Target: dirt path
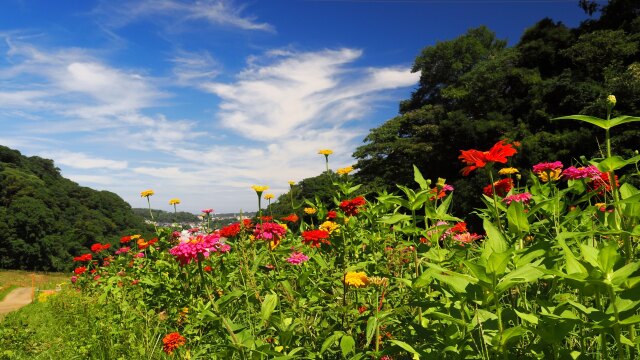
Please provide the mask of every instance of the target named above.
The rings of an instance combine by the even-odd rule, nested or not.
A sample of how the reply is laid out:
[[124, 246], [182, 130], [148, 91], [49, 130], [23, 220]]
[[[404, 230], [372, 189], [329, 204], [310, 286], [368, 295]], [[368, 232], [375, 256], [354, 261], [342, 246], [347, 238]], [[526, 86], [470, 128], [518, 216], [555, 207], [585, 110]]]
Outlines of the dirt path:
[[30, 303], [31, 303], [31, 291], [32, 291], [30, 287], [23, 287], [15, 289], [6, 296], [3, 301], [0, 302], [0, 315], [5, 314], [18, 309]]

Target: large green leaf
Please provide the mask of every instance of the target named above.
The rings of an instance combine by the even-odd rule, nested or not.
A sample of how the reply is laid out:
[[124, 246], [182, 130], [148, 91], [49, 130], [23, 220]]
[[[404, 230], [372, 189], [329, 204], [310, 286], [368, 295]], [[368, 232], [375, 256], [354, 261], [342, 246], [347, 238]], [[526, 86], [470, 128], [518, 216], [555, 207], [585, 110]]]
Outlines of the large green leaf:
[[505, 252], [508, 248], [507, 242], [502, 234], [489, 220], [485, 219], [483, 223], [483, 226], [486, 232], [486, 239], [484, 243], [485, 249], [483, 252], [482, 256], [486, 258], [490, 256], [492, 252], [496, 252], [500, 253]]
[[590, 116], [582, 115], [571, 115], [550, 119], [553, 120], [575, 120], [589, 123], [597, 126], [601, 128], [606, 130], [619, 125], [627, 123], [636, 122], [640, 122], [640, 117], [625, 116], [621, 116], [608, 120]]
[[419, 185], [422, 190], [429, 189], [430, 181], [431, 180], [425, 180], [423, 176], [419, 170], [415, 165], [413, 165], [414, 173], [414, 179]]
[[523, 207], [522, 203], [513, 201], [509, 206], [507, 212], [507, 217], [509, 229], [510, 232], [520, 235], [529, 231], [529, 223]]
[[261, 318], [266, 321], [268, 320], [275, 309], [278, 303], [278, 295], [274, 293], [271, 293], [266, 295], [262, 303], [261, 310]]
[[355, 341], [353, 337], [349, 335], [345, 335], [341, 338], [340, 345], [343, 357], [347, 358], [346, 357], [348, 353], [356, 351], [355, 350]]

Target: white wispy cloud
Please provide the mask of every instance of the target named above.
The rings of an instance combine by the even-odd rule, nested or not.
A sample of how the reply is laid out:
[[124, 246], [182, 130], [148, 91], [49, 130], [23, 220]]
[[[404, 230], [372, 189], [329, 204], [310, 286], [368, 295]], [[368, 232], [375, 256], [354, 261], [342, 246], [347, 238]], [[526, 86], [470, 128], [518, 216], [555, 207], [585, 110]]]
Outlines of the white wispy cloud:
[[117, 161], [88, 155], [84, 153], [67, 151], [61, 151], [47, 152], [40, 155], [46, 157], [53, 159], [57, 165], [65, 165], [65, 166], [76, 169], [98, 169], [121, 170], [126, 169], [128, 165], [127, 161]]
[[141, 1], [104, 2], [97, 12], [108, 15], [109, 24], [118, 27], [138, 20], [162, 17], [171, 19], [175, 22], [204, 21], [213, 25], [231, 27], [246, 30], [252, 30], [274, 32], [274, 28], [271, 24], [260, 22], [253, 16], [242, 15], [246, 6], [236, 5], [232, 0], [211, 0], [191, 1], [169, 0], [139, 0]]
[[186, 85], [193, 84], [204, 81], [209, 81], [216, 77], [220, 72], [221, 65], [212, 57], [210, 53], [205, 51], [199, 52], [178, 51], [177, 54], [169, 60], [174, 64], [173, 73], [178, 84]]

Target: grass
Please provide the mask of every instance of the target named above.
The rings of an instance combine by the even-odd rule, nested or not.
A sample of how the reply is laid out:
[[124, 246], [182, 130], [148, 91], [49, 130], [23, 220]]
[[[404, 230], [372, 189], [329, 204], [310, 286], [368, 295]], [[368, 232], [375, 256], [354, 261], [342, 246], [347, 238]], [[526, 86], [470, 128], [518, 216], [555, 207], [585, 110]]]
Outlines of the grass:
[[19, 286], [13, 285], [10, 285], [4, 286], [0, 288], [0, 301], [1, 301], [13, 290]]
[[33, 286], [37, 289], [55, 289], [56, 285], [69, 282], [69, 275], [62, 273], [29, 272], [20, 270], [0, 270], [0, 288], [4, 288], [13, 285], [17, 287], [31, 287]]

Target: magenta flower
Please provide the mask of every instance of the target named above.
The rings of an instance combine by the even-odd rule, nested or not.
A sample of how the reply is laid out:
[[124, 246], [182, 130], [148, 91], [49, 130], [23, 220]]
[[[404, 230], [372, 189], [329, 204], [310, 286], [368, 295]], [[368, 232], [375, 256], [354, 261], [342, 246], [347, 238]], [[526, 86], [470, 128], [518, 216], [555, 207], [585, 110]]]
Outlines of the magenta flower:
[[557, 170], [562, 169], [563, 165], [561, 161], [557, 161], [553, 162], [545, 162], [537, 164], [533, 166], [533, 171], [534, 173], [538, 173], [551, 172]]
[[201, 210], [201, 212], [207, 214], [212, 214], [210, 213], [214, 212], [214, 210], [210, 208], [206, 209]]
[[120, 249], [116, 250], [115, 255], [118, 255], [129, 252], [130, 248], [131, 247], [121, 247]]
[[253, 236], [254, 234], [255, 239], [260, 239], [269, 241], [274, 240], [278, 240], [286, 234], [286, 229], [279, 224], [272, 222], [264, 222], [264, 223], [256, 225], [254, 231]]
[[580, 179], [589, 178], [593, 180], [600, 180], [602, 172], [595, 166], [592, 165], [587, 167], [581, 167], [577, 168], [573, 166], [566, 169], [562, 172], [562, 176], [568, 180], [576, 180]]
[[182, 266], [188, 264], [192, 261], [197, 261], [201, 258], [209, 258], [210, 253], [215, 252], [224, 253], [230, 251], [230, 246], [221, 241], [218, 233], [212, 233], [214, 234], [202, 235], [198, 235], [189, 239], [189, 241], [182, 242], [169, 250], [170, 254], [177, 258]]
[[145, 256], [146, 255], [142, 252], [138, 253], [134, 256], [137, 258], [144, 258]]
[[75, 276], [71, 276], [70, 281], [75, 284], [77, 282], [78, 278], [78, 277], [74, 275]]
[[286, 259], [286, 261], [294, 265], [298, 265], [303, 263], [309, 260], [309, 257], [300, 252], [298, 252], [294, 251], [289, 258]]
[[512, 201], [519, 202], [525, 204], [527, 204], [532, 198], [532, 194], [528, 193], [521, 193], [519, 194], [515, 194], [507, 196], [502, 200], [508, 205], [510, 205]]

